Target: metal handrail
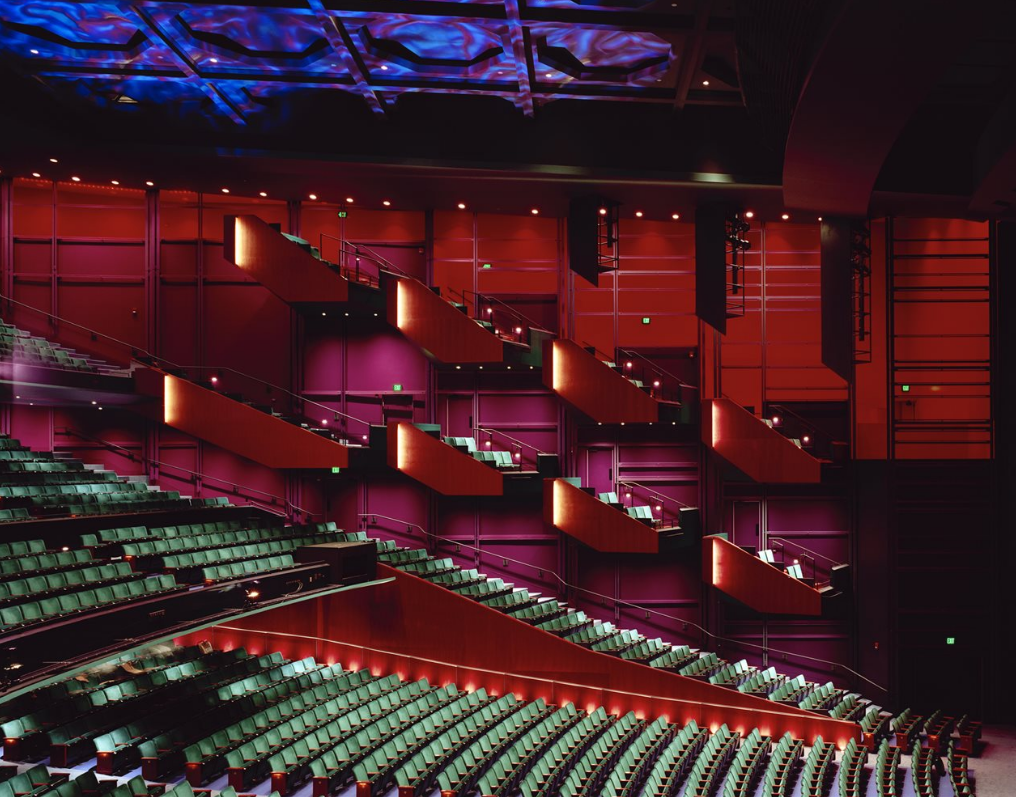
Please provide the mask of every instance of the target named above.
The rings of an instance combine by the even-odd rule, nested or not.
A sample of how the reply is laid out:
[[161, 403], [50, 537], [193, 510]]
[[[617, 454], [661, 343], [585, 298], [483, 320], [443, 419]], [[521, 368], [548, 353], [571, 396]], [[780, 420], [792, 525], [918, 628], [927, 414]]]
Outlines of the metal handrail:
[[219, 373], [229, 373], [285, 394], [300, 402], [317, 407], [327, 413], [360, 423], [370, 429], [370, 422], [329, 407], [295, 393], [287, 389], [230, 367], [198, 365], [185, 366], [175, 363], [168, 359], [142, 348], [47, 312], [4, 295], [0, 293], [0, 300], [22, 307], [46, 317], [51, 321], [75, 327], [94, 337], [100, 337], [126, 348], [131, 352], [131, 360], [141, 361], [141, 357], [149, 358], [161, 367], [181, 371], [213, 371]]
[[634, 350], [618, 347], [617, 351], [629, 357], [634, 357], [643, 361], [656, 371], [673, 379], [682, 388], [697, 390], [698, 388], [685, 382], [679, 377], [658, 365], [656, 363], [640, 353]]
[[629, 487], [634, 487], [646, 491], [654, 498], [663, 502], [669, 502], [677, 504], [683, 508], [689, 509], [694, 508], [678, 499], [658, 493], [653, 489], [637, 482], [625, 481], [618, 481], [618, 485]]
[[517, 320], [524, 321], [530, 329], [537, 329], [548, 333], [551, 329], [545, 329], [542, 324], [538, 324], [520, 310], [518, 310], [494, 296], [490, 296], [465, 288], [460, 291], [453, 288], [448, 288], [448, 292], [452, 294], [457, 294], [459, 298], [464, 302], [467, 295], [471, 296], [480, 301], [498, 305], [504, 309], [509, 315], [514, 316]]
[[474, 428], [474, 432], [490, 434], [498, 434], [506, 438], [520, 447], [524, 447], [532, 450], [537, 454], [542, 455], [546, 453], [531, 444], [527, 443], [504, 432], [499, 430], [490, 428], [478, 426]]
[[[207, 475], [172, 463], [168, 463], [148, 457], [142, 454], [137, 454], [125, 447], [69, 427], [56, 427], [55, 433], [75, 437], [100, 444], [108, 450], [125, 456], [132, 461], [139, 459], [146, 465], [155, 465], [162, 469], [173, 469], [205, 481], [216, 481], [234, 488], [234, 493], [238, 495], [237, 490], [242, 490], [246, 493], [257, 493], [271, 499], [272, 506], [281, 503], [286, 509], [287, 513], [298, 513], [310, 518], [323, 513], [315, 513], [297, 506], [287, 499], [267, 492], [236, 483], [220, 477]], [[261, 499], [245, 494], [244, 498], [264, 503]]]
[[841, 565], [845, 563], [832, 559], [817, 552], [791, 539], [775, 535], [767, 535], [767, 540], [779, 540], [784, 543], [788, 543], [805, 552], [813, 557], [817, 557], [835, 566]]
[[502, 553], [493, 554], [461, 540], [450, 539], [426, 530], [417, 524], [376, 513], [357, 513], [359, 518], [378, 517], [408, 526], [418, 528], [428, 538], [471, 550], [482, 556], [485, 553], [507, 562], [511, 562], [535, 570], [541, 577], [545, 573], [549, 574], [561, 587], [583, 593], [600, 599], [602, 603], [612, 602], [616, 608], [624, 607], [651, 614], [697, 629], [704, 637], [719, 643], [725, 643], [735, 646], [755, 649], [764, 654], [781, 654], [839, 668], [887, 694], [888, 689], [844, 664], [797, 652], [778, 649], [740, 639], [722, 637], [714, 634], [702, 626], [688, 619], [669, 614], [658, 609], [623, 600], [568, 582], [556, 571], [516, 559]]

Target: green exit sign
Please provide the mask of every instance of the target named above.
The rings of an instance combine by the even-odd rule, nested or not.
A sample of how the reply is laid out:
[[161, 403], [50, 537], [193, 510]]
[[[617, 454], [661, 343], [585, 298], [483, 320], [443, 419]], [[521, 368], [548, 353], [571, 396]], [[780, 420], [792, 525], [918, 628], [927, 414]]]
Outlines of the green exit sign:
[[955, 645], [956, 639], [955, 637], [947, 637], [946, 640], [946, 644], [949, 645]]
[[483, 263], [481, 268], [488, 269], [492, 268], [492, 264], [490, 263]]
[[400, 383], [397, 383], [393, 384], [393, 390], [396, 392], [401, 392], [403, 389], [403, 385]]
[[651, 323], [651, 318], [649, 317], [642, 317], [642, 323], [643, 325], [647, 325]]
[[902, 392], [906, 393], [910, 392], [910, 386], [909, 384], [905, 384], [901, 386]]
[[342, 468], [333, 466], [331, 469], [331, 473], [336, 474], [340, 473], [341, 469]]
[[339, 210], [337, 213], [338, 218], [346, 218], [348, 214], [347, 211], [343, 210]]

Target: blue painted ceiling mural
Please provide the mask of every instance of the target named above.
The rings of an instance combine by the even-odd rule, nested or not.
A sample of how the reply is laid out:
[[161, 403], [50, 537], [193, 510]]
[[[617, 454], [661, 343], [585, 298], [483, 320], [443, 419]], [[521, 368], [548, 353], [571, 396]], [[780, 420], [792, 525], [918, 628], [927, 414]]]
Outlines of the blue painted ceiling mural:
[[277, 0], [261, 3], [89, 2], [0, 0], [0, 53], [19, 72], [37, 78], [57, 94], [130, 113], [149, 105], [174, 106], [181, 115], [201, 115], [236, 125], [256, 124], [265, 115], [285, 115], [287, 96], [339, 91], [357, 98], [379, 116], [390, 112], [406, 94], [475, 94], [501, 98], [529, 117], [562, 98], [662, 104], [679, 109], [688, 104], [742, 106], [734, 49], [732, 13], [721, 4], [687, 0], [495, 0]]

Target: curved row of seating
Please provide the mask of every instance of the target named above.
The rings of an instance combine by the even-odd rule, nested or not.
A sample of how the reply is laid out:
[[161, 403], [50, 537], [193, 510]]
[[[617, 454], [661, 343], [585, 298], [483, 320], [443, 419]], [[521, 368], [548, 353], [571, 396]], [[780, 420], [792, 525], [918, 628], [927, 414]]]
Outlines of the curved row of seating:
[[[116, 775], [140, 767], [145, 780], [164, 782], [187, 778], [166, 793], [189, 796], [195, 788], [227, 776], [231, 793], [261, 789], [266, 781], [282, 796], [310, 781], [313, 797], [335, 795], [357, 782], [357, 794], [379, 797], [398, 786], [400, 797], [423, 797], [437, 788], [464, 794], [536, 797], [638, 797], [702, 797], [719, 793], [726, 797], [754, 794], [761, 778], [763, 797], [787, 797], [797, 781], [802, 797], [828, 797], [835, 769], [841, 797], [860, 793], [866, 750], [851, 739], [837, 766], [834, 747], [817, 737], [798, 773], [804, 741], [786, 735], [774, 743], [756, 728], [742, 735], [723, 725], [711, 733], [693, 722], [677, 726], [663, 717], [615, 716], [596, 706], [585, 712], [572, 704], [555, 707], [546, 702], [440, 685], [318, 663], [312, 658], [289, 661], [277, 653], [256, 657], [239, 649], [226, 653], [201, 647], [164, 649], [116, 661], [74, 683], [53, 684], [9, 703], [12, 708], [36, 707], [19, 718], [4, 714], [5, 759], [31, 762], [49, 754], [51, 765], [67, 766], [96, 757], [96, 775]], [[42, 766], [24, 772], [9, 797], [101, 797], [92, 774], [74, 786], [55, 781]], [[936, 751], [917, 747], [909, 776], [921, 795], [944, 778]], [[880, 795], [894, 795], [901, 752], [884, 740], [876, 758], [875, 777]], [[949, 749], [950, 777], [961, 797], [973, 794], [963, 761]], [[143, 781], [130, 780], [122, 797], [155, 797], [141, 792]]]
[[0, 360], [78, 372], [99, 373], [111, 373], [119, 370], [114, 366], [97, 360], [73, 350], [32, 334], [0, 319]]

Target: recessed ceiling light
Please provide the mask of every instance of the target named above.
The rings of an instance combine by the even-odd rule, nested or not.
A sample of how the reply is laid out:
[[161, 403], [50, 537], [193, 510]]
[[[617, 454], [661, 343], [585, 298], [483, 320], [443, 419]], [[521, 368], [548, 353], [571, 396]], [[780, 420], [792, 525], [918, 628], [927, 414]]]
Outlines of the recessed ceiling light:
[[383, 71], [387, 71], [388, 70], [388, 66], [386, 65], [381, 65], [380, 69]]
[[820, 223], [823, 219], [823, 217], [820, 216], [816, 218]]
[[308, 196], [310, 200], [317, 200], [318, 196], [315, 194], [312, 193], [308, 195]]
[[553, 77], [553, 74], [551, 73], [547, 73], [546, 72], [545, 77], [549, 79]]
[[754, 215], [753, 211], [749, 210], [744, 213], [744, 216], [749, 219], [750, 219], [754, 217]]
[[153, 187], [155, 185], [153, 181], [146, 181], [145, 185], [149, 187]]
[[209, 62], [215, 64], [218, 63], [218, 59], [214, 58], [211, 58]]
[[605, 215], [607, 214], [607, 210], [604, 206], [599, 209], [599, 214], [601, 215]]
[[261, 191], [260, 193], [259, 191], [259, 196], [263, 197], [267, 197], [268, 196], [267, 192]]
[[39, 53], [40, 52], [36, 49], [32, 49], [31, 48], [30, 53], [34, 55], [38, 55]]
[[221, 191], [225, 194], [229, 194], [230, 192], [231, 191], [227, 188], [222, 188]]
[[348, 204], [352, 204], [354, 203], [354, 199], [350, 197], [346, 197], [345, 202]]
[[678, 213], [673, 213], [672, 215], [672, 219], [675, 220], [679, 220], [680, 216], [680, 214]]
[[710, 84], [709, 80], [703, 80], [702, 83], [702, 85], [708, 87]]
[[77, 176], [73, 176], [72, 175], [71, 180], [75, 182], [80, 182], [81, 180], [81, 178]]
[[785, 213], [781, 214], [781, 219], [784, 220], [789, 220], [790, 216], [788, 215], [790, 214]]
[[531, 210], [531, 214], [534, 215], [538, 215], [539, 213], [539, 209], [537, 208], [532, 208]]
[[457, 205], [458, 209], [462, 210], [466, 209], [466, 204], [463, 202], [459, 202]]
[[40, 178], [41, 176], [41, 174], [37, 172], [33, 172], [32, 175], [32, 176], [36, 178]]
[[49, 161], [52, 163], [58, 163], [58, 159], [54, 158], [50, 158]]
[[120, 181], [116, 180], [112, 180], [111, 183], [112, 185], [116, 186], [120, 185]]
[[642, 218], [644, 214], [643, 213], [641, 210], [635, 212], [635, 216], [638, 218]]
[[389, 207], [391, 206], [391, 202], [387, 199], [382, 201], [383, 206], [385, 207]]

